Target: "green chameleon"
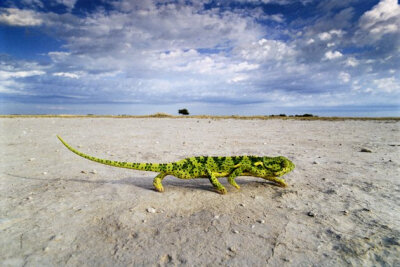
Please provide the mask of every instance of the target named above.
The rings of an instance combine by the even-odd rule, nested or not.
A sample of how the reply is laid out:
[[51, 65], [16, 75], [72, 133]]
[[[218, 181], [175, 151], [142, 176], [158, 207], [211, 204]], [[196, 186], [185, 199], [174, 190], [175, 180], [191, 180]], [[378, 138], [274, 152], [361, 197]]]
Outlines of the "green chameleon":
[[181, 179], [208, 178], [218, 193], [224, 194], [228, 191], [218, 180], [219, 177], [227, 177], [230, 184], [236, 188], [241, 189], [234, 179], [238, 176], [251, 176], [260, 177], [264, 179], [272, 181], [283, 187], [287, 186], [286, 182], [279, 177], [293, 170], [295, 166], [292, 162], [283, 156], [273, 157], [243, 156], [221, 157], [213, 157], [203, 156], [187, 158], [176, 162], [168, 163], [138, 163], [122, 162], [102, 159], [90, 156], [75, 149], [65, 142], [61, 137], [57, 135], [59, 139], [69, 150], [82, 157], [96, 162], [111, 166], [145, 171], [160, 172], [154, 179], [153, 184], [156, 190], [160, 192], [164, 191], [162, 183], [163, 178], [170, 174]]

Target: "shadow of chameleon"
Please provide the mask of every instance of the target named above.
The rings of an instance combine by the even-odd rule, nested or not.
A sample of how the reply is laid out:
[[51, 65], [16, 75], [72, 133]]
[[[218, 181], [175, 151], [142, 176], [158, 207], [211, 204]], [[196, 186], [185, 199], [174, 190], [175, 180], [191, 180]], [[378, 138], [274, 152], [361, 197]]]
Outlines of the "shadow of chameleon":
[[[72, 182], [107, 185], [106, 184], [128, 185], [133, 186], [152, 191], [156, 191], [154, 188], [152, 181], [153, 181], [152, 177], [128, 177], [116, 180], [95, 179], [97, 180], [78, 178], [45, 178], [29, 177], [21, 176], [16, 174], [4, 173], [7, 175], [16, 178], [22, 179], [43, 181], [52, 182], [57, 182], [59, 181]], [[190, 189], [198, 189], [211, 192], [215, 192], [214, 188], [213, 188], [208, 179], [202, 178], [196, 179], [184, 180], [178, 179], [173, 176], [168, 176], [164, 179], [166, 190], [173, 190], [174, 187], [178, 187]], [[273, 186], [273, 188], [281, 188], [274, 183], [267, 181], [256, 181], [257, 178], [241, 178], [239, 177], [236, 182], [240, 185], [245, 185], [247, 189], [252, 188], [256, 188], [260, 186]], [[228, 186], [232, 192], [236, 191], [241, 192], [232, 187], [230, 187], [226, 179], [220, 179], [221, 183]]]

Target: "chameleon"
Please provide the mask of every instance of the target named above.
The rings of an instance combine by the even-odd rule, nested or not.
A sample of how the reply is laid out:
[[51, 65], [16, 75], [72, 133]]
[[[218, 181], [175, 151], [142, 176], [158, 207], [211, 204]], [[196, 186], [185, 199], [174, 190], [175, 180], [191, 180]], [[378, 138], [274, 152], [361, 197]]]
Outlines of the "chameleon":
[[83, 153], [77, 150], [64, 141], [61, 137], [57, 135], [58, 139], [72, 152], [82, 157], [95, 162], [116, 167], [145, 171], [158, 172], [159, 174], [153, 179], [153, 184], [157, 192], [164, 192], [164, 188], [161, 181], [169, 174], [181, 179], [208, 178], [211, 183], [217, 192], [221, 194], [227, 194], [226, 188], [219, 182], [218, 178], [223, 177], [227, 177], [228, 182], [237, 189], [241, 187], [236, 183], [235, 178], [239, 176], [248, 176], [259, 177], [273, 182], [282, 187], [286, 187], [287, 184], [281, 176], [292, 171], [295, 167], [294, 163], [282, 156], [273, 157], [261, 156], [250, 156], [246, 155], [240, 156], [199, 156], [186, 158], [175, 162], [165, 163], [137, 163], [108, 160], [94, 157]]

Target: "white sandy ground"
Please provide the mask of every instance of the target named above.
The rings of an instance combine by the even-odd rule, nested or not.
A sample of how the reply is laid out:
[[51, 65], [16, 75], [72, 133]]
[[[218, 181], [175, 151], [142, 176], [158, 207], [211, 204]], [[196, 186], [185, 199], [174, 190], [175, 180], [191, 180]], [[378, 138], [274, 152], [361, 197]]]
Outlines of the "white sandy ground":
[[[400, 121], [319, 121], [273, 120], [144, 119], [80, 118], [1, 118], [0, 123], [1, 135], [0, 196], [0, 266], [82, 266], [173, 265], [282, 266], [337, 266], [341, 265], [400, 266], [400, 181], [399, 177]], [[280, 188], [259, 178], [239, 177], [240, 192], [226, 183], [226, 179], [221, 179], [228, 190], [228, 195], [217, 195], [207, 179], [182, 180], [169, 176], [164, 179], [165, 193], [154, 192], [152, 182], [155, 173], [109, 167], [83, 159], [67, 150], [55, 136], [59, 133], [65, 140], [82, 151], [95, 156], [125, 161], [167, 162], [198, 155], [284, 155], [296, 163], [296, 169], [285, 177], [290, 187]], [[372, 153], [359, 152], [363, 148], [371, 149]]]

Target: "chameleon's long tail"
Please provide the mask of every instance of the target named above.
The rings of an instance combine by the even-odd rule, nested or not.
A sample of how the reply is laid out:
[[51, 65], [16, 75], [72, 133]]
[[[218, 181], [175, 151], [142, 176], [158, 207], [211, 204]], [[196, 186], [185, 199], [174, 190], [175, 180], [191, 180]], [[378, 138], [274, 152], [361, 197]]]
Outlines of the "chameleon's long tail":
[[116, 167], [133, 169], [137, 170], [150, 171], [158, 172], [162, 171], [159, 163], [138, 163], [124, 162], [109, 160], [97, 158], [86, 154], [79, 151], [72, 147], [67, 143], [59, 136], [57, 135], [58, 138], [69, 150], [78, 155], [89, 160], [103, 164], [112, 166]]

